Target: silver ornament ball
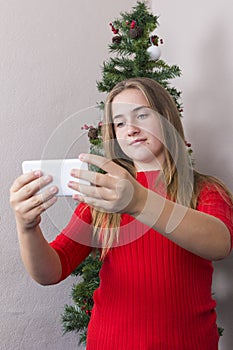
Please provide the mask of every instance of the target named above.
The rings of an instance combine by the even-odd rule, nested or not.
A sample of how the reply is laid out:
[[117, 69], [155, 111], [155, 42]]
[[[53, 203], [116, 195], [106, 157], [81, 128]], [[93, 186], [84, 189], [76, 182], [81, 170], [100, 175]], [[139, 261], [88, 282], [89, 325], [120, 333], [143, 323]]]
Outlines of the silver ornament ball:
[[161, 51], [159, 47], [155, 45], [151, 45], [147, 50], [148, 53], [152, 61], [153, 60], [155, 61], [159, 59], [161, 55]]

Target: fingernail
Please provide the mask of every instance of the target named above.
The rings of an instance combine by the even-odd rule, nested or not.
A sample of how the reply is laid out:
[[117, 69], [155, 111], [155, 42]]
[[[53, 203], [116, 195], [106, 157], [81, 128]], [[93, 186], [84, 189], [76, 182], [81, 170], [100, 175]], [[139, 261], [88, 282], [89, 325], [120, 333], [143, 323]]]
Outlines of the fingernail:
[[74, 200], [77, 200], [81, 202], [82, 201], [82, 197], [81, 196], [77, 194], [73, 194], [72, 197]]
[[54, 186], [50, 188], [50, 192], [52, 193], [56, 193], [58, 191], [57, 187]]
[[85, 158], [85, 154], [81, 153], [79, 156], [80, 161], [81, 160], [84, 160]]
[[49, 175], [45, 175], [47, 176], [44, 176], [44, 181], [47, 183], [51, 181], [52, 179], [53, 178]]
[[35, 170], [37, 171], [34, 171], [34, 175], [37, 176], [37, 177], [41, 175], [41, 172], [39, 170]]

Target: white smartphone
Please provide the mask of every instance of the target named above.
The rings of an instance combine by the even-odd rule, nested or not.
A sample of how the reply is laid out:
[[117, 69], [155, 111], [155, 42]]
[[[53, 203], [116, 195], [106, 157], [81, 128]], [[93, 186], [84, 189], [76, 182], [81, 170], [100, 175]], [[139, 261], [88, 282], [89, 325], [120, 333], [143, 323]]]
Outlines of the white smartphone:
[[[37, 170], [41, 170], [43, 173], [43, 175], [50, 175], [53, 177], [53, 181], [47, 186], [56, 185], [59, 190], [56, 196], [73, 196], [71, 195], [78, 192], [68, 187], [68, 183], [70, 180], [85, 184], [89, 184], [89, 182], [84, 180], [79, 180], [72, 177], [70, 173], [72, 169], [81, 169], [88, 170], [88, 166], [87, 163], [83, 162], [78, 159], [56, 159], [52, 160], [27, 160], [22, 163], [22, 167], [23, 173], [26, 173]], [[42, 190], [44, 190], [45, 186]]]

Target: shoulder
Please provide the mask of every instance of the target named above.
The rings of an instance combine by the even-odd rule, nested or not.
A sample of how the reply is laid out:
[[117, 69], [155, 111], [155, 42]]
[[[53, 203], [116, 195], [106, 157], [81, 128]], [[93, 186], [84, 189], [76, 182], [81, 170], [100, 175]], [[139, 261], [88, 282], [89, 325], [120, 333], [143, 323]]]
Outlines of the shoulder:
[[218, 218], [225, 223], [233, 237], [233, 207], [232, 200], [224, 189], [218, 184], [211, 183], [205, 182], [207, 183], [203, 184], [198, 198], [197, 209], [198, 210], [214, 216]]
[[218, 203], [227, 205], [232, 208], [232, 203], [231, 199], [223, 187], [216, 183], [217, 184], [210, 182], [207, 182], [203, 183], [198, 197], [198, 201], [197, 206], [205, 204], [211, 204]]

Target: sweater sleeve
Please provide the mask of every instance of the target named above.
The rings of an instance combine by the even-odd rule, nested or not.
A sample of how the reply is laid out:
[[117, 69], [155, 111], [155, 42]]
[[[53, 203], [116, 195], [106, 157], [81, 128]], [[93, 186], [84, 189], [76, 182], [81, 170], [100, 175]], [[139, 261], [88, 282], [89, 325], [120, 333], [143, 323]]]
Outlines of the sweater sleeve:
[[72, 273], [79, 264], [90, 254], [92, 250], [91, 243], [91, 234], [92, 230], [91, 221], [91, 215], [90, 208], [84, 204], [80, 204], [76, 209], [72, 216], [70, 221], [66, 227], [62, 231], [55, 239], [54, 241], [50, 242], [50, 246], [56, 251], [59, 256], [61, 262], [62, 268], [62, 274], [59, 282], [63, 280]]
[[233, 244], [233, 206], [231, 201], [229, 197], [224, 190], [211, 184], [212, 185], [205, 185], [201, 191], [198, 201], [197, 210], [198, 210], [213, 216], [221, 220], [225, 224], [228, 229], [231, 236], [231, 251]]

